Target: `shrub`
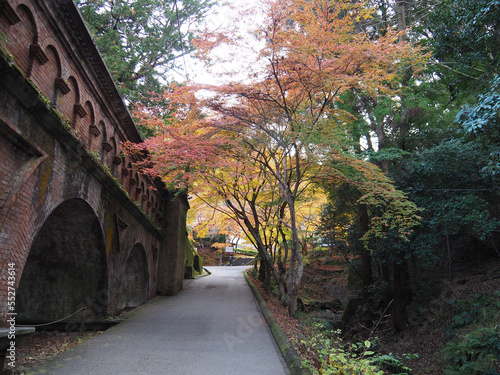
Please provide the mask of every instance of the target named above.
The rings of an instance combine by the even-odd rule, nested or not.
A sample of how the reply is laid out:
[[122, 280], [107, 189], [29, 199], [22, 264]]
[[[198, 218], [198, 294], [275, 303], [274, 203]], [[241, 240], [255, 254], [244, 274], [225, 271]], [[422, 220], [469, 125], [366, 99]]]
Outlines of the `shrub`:
[[308, 258], [311, 259], [317, 259], [321, 258], [328, 257], [331, 255], [331, 251], [329, 248], [323, 247], [316, 247], [308, 253]]
[[443, 353], [449, 363], [445, 370], [445, 375], [473, 375], [478, 374], [491, 375], [500, 374], [500, 365], [499, 361], [500, 355], [500, 328], [497, 324], [495, 327], [480, 327], [456, 339], [450, 341], [444, 346]]
[[449, 331], [455, 333], [455, 337], [447, 342], [442, 352], [448, 363], [444, 373], [448, 375], [500, 375], [500, 327], [498, 323], [500, 319], [500, 291], [496, 291], [493, 296], [478, 294], [475, 298], [463, 301], [454, 300], [450, 301], [454, 309], [455, 314], [452, 319]]
[[239, 249], [235, 249], [236, 253], [250, 256], [254, 256], [258, 255], [258, 251], [254, 250], [249, 250]]
[[[315, 375], [384, 375], [383, 367], [391, 366], [401, 371], [400, 374], [407, 374], [412, 370], [403, 365], [402, 360], [391, 353], [382, 355], [378, 354], [371, 350], [375, 346], [373, 342], [368, 340], [355, 344], [344, 344], [339, 336], [329, 337], [323, 333], [315, 335], [311, 340], [301, 340], [301, 344], [305, 350], [313, 354], [309, 357], [317, 358], [317, 363], [313, 363], [309, 360], [304, 360], [303, 365], [307, 368]], [[419, 357], [416, 354], [411, 357]]]

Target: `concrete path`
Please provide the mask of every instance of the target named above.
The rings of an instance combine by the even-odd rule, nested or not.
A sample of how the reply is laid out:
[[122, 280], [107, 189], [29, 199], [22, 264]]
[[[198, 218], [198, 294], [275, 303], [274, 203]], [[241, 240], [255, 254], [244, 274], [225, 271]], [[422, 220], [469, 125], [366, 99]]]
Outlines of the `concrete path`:
[[289, 373], [282, 356], [254, 299], [253, 295], [242, 274], [244, 267], [207, 267], [213, 274], [193, 280], [185, 280], [184, 289], [175, 296], [167, 297], [158, 297], [135, 310], [127, 320], [84, 343], [59, 355], [40, 366], [32, 369], [28, 374], [80, 375], [155, 375], [159, 374], [172, 375], [210, 374], [217, 375], [280, 375]]

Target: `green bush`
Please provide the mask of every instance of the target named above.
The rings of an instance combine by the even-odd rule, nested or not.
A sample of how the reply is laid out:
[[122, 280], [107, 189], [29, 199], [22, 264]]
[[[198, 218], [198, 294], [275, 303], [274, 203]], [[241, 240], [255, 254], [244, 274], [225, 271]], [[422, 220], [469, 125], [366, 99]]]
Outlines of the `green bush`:
[[451, 375], [500, 375], [500, 291], [496, 291], [493, 296], [478, 294], [475, 298], [463, 301], [457, 300], [450, 301], [455, 313], [450, 324], [449, 330], [455, 337], [447, 342], [442, 352], [448, 363], [444, 374]]
[[203, 262], [201, 257], [197, 253], [191, 241], [187, 239], [185, 247], [185, 278], [190, 278], [195, 277], [203, 273]]
[[491, 375], [500, 374], [500, 365], [499, 361], [500, 355], [500, 327], [497, 325], [493, 327], [480, 327], [456, 339], [449, 341], [445, 346], [442, 353], [449, 362], [445, 370], [445, 375], [472, 375], [478, 374]]
[[309, 252], [307, 257], [310, 259], [317, 259], [326, 257], [330, 257], [331, 253], [330, 249], [325, 247], [316, 247]]
[[259, 253], [255, 250], [251, 250], [235, 249], [236, 253], [251, 256], [255, 256]]
[[[372, 350], [374, 343], [368, 340], [355, 344], [344, 344], [339, 336], [330, 337], [321, 332], [309, 340], [300, 340], [303, 347], [317, 359], [317, 363], [314, 364], [307, 360], [303, 360], [303, 365], [310, 370], [312, 374], [317, 375], [384, 375], [382, 368], [388, 366], [398, 369], [400, 375], [407, 374], [412, 370], [404, 366], [401, 359], [391, 353], [382, 355], [376, 353]], [[413, 358], [419, 356], [415, 354]]]

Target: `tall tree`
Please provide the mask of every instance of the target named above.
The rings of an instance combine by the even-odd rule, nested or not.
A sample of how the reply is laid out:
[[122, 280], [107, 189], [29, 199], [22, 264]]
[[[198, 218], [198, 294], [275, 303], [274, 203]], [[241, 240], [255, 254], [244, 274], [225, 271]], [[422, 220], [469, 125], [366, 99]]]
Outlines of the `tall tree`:
[[141, 94], [151, 91], [161, 92], [162, 83], [161, 78], [166, 71], [173, 69], [179, 64], [178, 58], [193, 51], [191, 42], [195, 28], [215, 3], [211, 0], [75, 0], [81, 11], [112, 75], [121, 93], [129, 100], [138, 100]]
[[439, 73], [442, 78], [448, 76], [447, 80], [450, 85], [450, 89], [458, 94], [458, 90], [471, 91], [472, 85], [480, 89], [487, 87], [494, 76], [500, 74], [500, 64], [498, 56], [500, 55], [500, 26], [498, 20], [500, 16], [500, 4], [495, 0], [479, 0], [475, 1], [459, 0], [446, 0], [438, 3], [430, 15], [426, 24], [430, 35], [429, 43], [434, 52], [435, 58], [441, 69]]
[[[191, 188], [197, 187], [188, 180], [197, 173], [207, 173], [210, 169], [231, 168], [228, 164], [229, 160], [247, 159], [258, 169], [269, 186], [277, 186], [279, 192], [278, 207], [284, 210], [278, 217], [283, 223], [284, 244], [289, 245], [289, 261], [287, 287], [287, 310], [290, 315], [295, 314], [298, 289], [303, 270], [298, 212], [298, 202], [304, 191], [311, 188], [314, 181], [323, 178], [348, 180], [358, 185], [363, 194], [362, 201], [369, 206], [381, 208], [380, 214], [372, 217], [371, 234], [383, 237], [385, 229], [392, 228], [402, 234], [415, 223], [415, 208], [399, 194], [377, 168], [353, 156], [345, 131], [352, 117], [338, 107], [342, 94], [353, 87], [374, 96], [394, 94], [394, 84], [402, 67], [421, 60], [415, 58], [416, 51], [407, 42], [395, 43], [399, 37], [398, 31], [393, 29], [375, 40], [365, 33], [356, 32], [357, 21], [371, 16], [370, 11], [348, 0], [331, 1], [327, 0], [290, 0], [285, 2], [264, 2], [265, 14], [263, 25], [252, 33], [263, 42], [256, 62], [248, 66], [250, 75], [247, 81], [222, 85], [218, 87], [193, 87], [179, 88], [168, 96], [169, 110], [159, 110], [153, 107], [141, 117], [159, 128], [159, 136], [142, 145], [153, 149], [151, 156], [155, 161], [154, 169], [167, 180], [180, 174]], [[213, 40], [229, 42], [236, 46], [240, 40], [225, 35], [205, 39], [197, 44], [204, 54], [209, 55], [203, 47], [214, 48]], [[194, 92], [198, 89], [204, 89], [197, 97]], [[231, 184], [224, 187], [235, 190]]]

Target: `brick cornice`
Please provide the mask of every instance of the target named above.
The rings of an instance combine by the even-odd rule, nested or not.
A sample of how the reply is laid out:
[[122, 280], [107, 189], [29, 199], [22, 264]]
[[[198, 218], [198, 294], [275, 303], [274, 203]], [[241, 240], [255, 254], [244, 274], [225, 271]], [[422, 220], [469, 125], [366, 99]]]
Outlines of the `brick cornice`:
[[[56, 18], [62, 27], [67, 30], [67, 34], [71, 38], [70, 42], [75, 52], [83, 57], [86, 62], [92, 68], [90, 74], [94, 75], [94, 81], [98, 83], [99, 88], [102, 92], [101, 97], [107, 98], [108, 104], [112, 106], [112, 110], [117, 118], [117, 120], [128, 140], [138, 143], [142, 142], [142, 138], [136, 127], [134, 122], [122, 98], [106, 65], [91, 36], [91, 34], [75, 4], [70, 0], [58, 0], [59, 7], [54, 10]], [[58, 12], [62, 16], [57, 16]]]

